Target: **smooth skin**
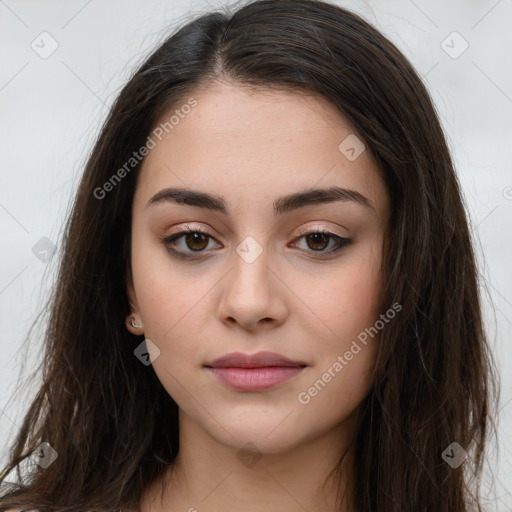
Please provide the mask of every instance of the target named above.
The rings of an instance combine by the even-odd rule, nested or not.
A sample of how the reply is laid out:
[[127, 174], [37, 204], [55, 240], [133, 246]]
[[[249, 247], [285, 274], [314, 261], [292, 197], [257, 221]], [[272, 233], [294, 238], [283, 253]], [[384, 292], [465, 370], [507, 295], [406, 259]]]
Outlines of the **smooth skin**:
[[[335, 511], [336, 486], [321, 488], [355, 432], [354, 413], [368, 391], [378, 342], [377, 335], [305, 405], [298, 400], [350, 347], [355, 338], [379, 319], [382, 284], [381, 262], [390, 206], [386, 187], [368, 150], [351, 162], [338, 148], [341, 142], [356, 131], [328, 101], [320, 97], [276, 90], [252, 89], [221, 80], [195, 92], [196, 106], [147, 154], [138, 177], [132, 212], [132, 282], [126, 283], [134, 311], [126, 320], [127, 330], [152, 341], [160, 350], [152, 365], [162, 385], [179, 406], [180, 447], [176, 462], [163, 477], [168, 484], [161, 500], [161, 480], [146, 490], [140, 504], [142, 512], [240, 512], [316, 512]], [[308, 364], [296, 377], [269, 390], [257, 392], [236, 391], [225, 386], [204, 367], [207, 362], [233, 351], [251, 354], [268, 350]], [[367, 198], [369, 207], [350, 200], [311, 205], [275, 216], [272, 204], [280, 197], [307, 190], [334, 186], [352, 190]], [[167, 201], [146, 205], [156, 193], [169, 187], [189, 188], [223, 197], [229, 214]], [[161, 240], [185, 227], [208, 231], [205, 239], [183, 236], [168, 245], [181, 252], [200, 256], [198, 260], [175, 257]], [[348, 490], [342, 511], [353, 511], [353, 450], [349, 450], [344, 466], [342, 488]], [[236, 250], [250, 235], [263, 251], [249, 264]], [[321, 229], [351, 241], [336, 252], [336, 239], [301, 235], [301, 231]], [[255, 458], [244, 459], [241, 455], [253, 449]], [[134, 329], [132, 319], [143, 326]]]

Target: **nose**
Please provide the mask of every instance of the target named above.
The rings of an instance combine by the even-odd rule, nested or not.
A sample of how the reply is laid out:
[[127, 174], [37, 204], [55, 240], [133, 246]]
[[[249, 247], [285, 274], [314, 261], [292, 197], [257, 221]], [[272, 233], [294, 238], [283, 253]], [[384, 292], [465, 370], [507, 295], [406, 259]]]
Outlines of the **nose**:
[[258, 257], [251, 262], [234, 251], [233, 258], [233, 266], [223, 281], [221, 298], [219, 303], [218, 312], [220, 321], [232, 326], [237, 325], [248, 331], [255, 331], [272, 329], [282, 324], [288, 316], [288, 310], [286, 296], [288, 289], [279, 277], [279, 273], [277, 269], [272, 268], [272, 263], [268, 257], [268, 249], [264, 249]]

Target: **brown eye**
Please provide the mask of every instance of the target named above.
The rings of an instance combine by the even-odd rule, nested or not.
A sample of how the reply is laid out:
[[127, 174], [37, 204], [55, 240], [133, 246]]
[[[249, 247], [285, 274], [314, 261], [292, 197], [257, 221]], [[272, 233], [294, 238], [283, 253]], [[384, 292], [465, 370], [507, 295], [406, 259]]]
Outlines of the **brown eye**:
[[308, 247], [314, 250], [324, 250], [328, 246], [330, 238], [329, 236], [323, 233], [312, 233], [305, 236], [307, 243]]
[[[318, 229], [306, 232], [301, 232], [301, 235], [298, 240], [304, 239], [306, 247], [305, 251], [308, 252], [319, 253], [319, 256], [330, 255], [338, 251], [350, 243], [350, 239], [343, 238], [330, 232]], [[334, 243], [334, 248], [327, 250], [332, 240]]]
[[203, 234], [199, 232], [192, 232], [192, 233], [184, 235], [185, 239], [185, 244], [186, 242], [187, 247], [194, 251], [199, 251], [203, 250], [207, 247], [208, 243], [208, 236]]
[[[206, 250], [210, 241], [216, 241], [213, 237], [200, 229], [180, 229], [179, 233], [176, 233], [160, 240], [170, 254], [183, 259], [190, 258], [201, 258], [208, 257], [210, 251]], [[330, 232], [318, 230], [303, 232], [297, 240], [305, 239], [306, 245], [305, 252], [314, 253], [318, 253], [318, 257], [329, 256], [337, 252], [352, 241], [349, 239], [343, 238]], [[334, 246], [327, 250], [331, 244], [332, 241]]]
[[[214, 240], [212, 236], [205, 232], [199, 229], [180, 229], [180, 232], [166, 237], [161, 240], [167, 251], [178, 257], [185, 258], [194, 258], [196, 255], [200, 257], [204, 252], [205, 257], [208, 253], [204, 250], [208, 247], [210, 240]], [[192, 253], [198, 253], [195, 255]]]

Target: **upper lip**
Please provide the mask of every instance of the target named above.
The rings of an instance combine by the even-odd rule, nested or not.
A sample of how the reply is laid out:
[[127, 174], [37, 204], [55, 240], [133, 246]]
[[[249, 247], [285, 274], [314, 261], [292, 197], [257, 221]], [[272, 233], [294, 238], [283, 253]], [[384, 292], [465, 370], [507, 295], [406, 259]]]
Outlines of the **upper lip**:
[[213, 368], [226, 367], [253, 368], [270, 367], [281, 367], [283, 366], [298, 367], [308, 366], [303, 362], [299, 361], [294, 361], [282, 355], [271, 352], [261, 352], [253, 354], [246, 354], [238, 352], [234, 352], [223, 356], [205, 365], [207, 367], [215, 367]]

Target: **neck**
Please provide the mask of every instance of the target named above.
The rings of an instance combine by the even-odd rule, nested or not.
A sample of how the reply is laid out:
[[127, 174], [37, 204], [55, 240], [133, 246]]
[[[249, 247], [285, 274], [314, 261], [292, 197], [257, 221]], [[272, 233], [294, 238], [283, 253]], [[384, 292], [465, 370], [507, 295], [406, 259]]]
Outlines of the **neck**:
[[[348, 426], [339, 427], [285, 452], [262, 454], [247, 447], [239, 449], [218, 442], [209, 436], [207, 432], [180, 411], [180, 448], [175, 462], [163, 476], [155, 482], [145, 494], [141, 503], [141, 512], [216, 512], [220, 510], [224, 512], [254, 512], [264, 510], [268, 512], [294, 512], [306, 510], [310, 512], [353, 512], [354, 456], [353, 449], [347, 450], [348, 443], [341, 440], [348, 438]], [[330, 476], [331, 472], [337, 465], [346, 451], [340, 471]], [[337, 493], [341, 496], [336, 504]]]

